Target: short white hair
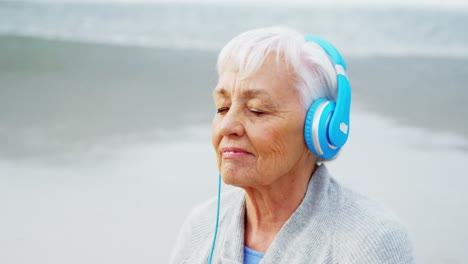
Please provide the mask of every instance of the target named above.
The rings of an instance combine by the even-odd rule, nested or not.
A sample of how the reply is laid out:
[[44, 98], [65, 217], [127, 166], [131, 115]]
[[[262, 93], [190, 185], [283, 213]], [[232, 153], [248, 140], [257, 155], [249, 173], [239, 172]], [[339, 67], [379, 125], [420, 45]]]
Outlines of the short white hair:
[[305, 108], [307, 110], [314, 101], [320, 98], [326, 98], [330, 100], [336, 100], [337, 81], [334, 66], [326, 53], [316, 42], [305, 42], [305, 35], [286, 27], [271, 27], [251, 30], [240, 34], [227, 43], [218, 56], [217, 67], [218, 74], [221, 74], [228, 66], [236, 69], [243, 79], [247, 78], [253, 74], [260, 68], [267, 57], [272, 53], [276, 55], [276, 62], [284, 62], [291, 68], [295, 76], [296, 87], [301, 95], [301, 101]]

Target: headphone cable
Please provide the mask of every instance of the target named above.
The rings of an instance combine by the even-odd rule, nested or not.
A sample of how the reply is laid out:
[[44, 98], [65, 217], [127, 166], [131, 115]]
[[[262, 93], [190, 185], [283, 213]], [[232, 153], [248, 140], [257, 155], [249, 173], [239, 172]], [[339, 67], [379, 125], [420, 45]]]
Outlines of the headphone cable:
[[217, 237], [219, 221], [220, 209], [220, 202], [221, 184], [221, 174], [219, 174], [218, 181], [218, 186], [217, 203], [217, 207], [216, 222], [213, 240], [212, 246], [208, 263], [211, 264], [215, 246], [216, 241]]

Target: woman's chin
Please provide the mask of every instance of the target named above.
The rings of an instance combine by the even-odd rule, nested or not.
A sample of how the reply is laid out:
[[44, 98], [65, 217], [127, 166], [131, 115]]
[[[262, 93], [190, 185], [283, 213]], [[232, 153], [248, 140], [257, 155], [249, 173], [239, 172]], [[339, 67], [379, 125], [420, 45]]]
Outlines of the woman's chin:
[[222, 170], [221, 174], [224, 183], [230, 185], [240, 187], [245, 180], [242, 179], [242, 176], [238, 175], [240, 173], [234, 173], [227, 171]]
[[230, 166], [223, 166], [221, 170], [221, 173], [223, 181], [226, 184], [239, 187], [247, 186], [251, 185], [251, 181], [252, 181], [244, 169], [238, 167]]

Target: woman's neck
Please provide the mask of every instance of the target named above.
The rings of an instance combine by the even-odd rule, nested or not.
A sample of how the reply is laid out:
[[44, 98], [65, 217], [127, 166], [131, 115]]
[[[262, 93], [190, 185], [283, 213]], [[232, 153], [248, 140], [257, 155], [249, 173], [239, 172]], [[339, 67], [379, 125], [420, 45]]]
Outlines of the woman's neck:
[[300, 205], [305, 195], [309, 181], [316, 167], [315, 162], [311, 165], [305, 166], [300, 166], [301, 169], [293, 171], [289, 174], [282, 177], [274, 183], [268, 186], [250, 187], [245, 187], [246, 195], [246, 205], [244, 242], [244, 244], [255, 251], [265, 252], [275, 237], [282, 227]]

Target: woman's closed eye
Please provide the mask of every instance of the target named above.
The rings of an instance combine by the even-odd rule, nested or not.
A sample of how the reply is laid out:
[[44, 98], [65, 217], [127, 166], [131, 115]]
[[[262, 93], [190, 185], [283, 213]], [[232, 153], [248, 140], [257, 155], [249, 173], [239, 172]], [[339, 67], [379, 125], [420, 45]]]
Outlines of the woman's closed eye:
[[[267, 112], [258, 109], [256, 108], [251, 108], [247, 111], [249, 111], [255, 115], [258, 116], [265, 114]], [[221, 108], [217, 108], [217, 114], [224, 114], [228, 112], [229, 111], [229, 107], [219, 107]]]
[[217, 113], [220, 114], [226, 113], [229, 109], [228, 107], [222, 107], [217, 109]]
[[250, 109], [250, 112], [258, 116], [259, 116], [265, 113], [265, 112], [262, 111], [258, 109], [254, 108]]

